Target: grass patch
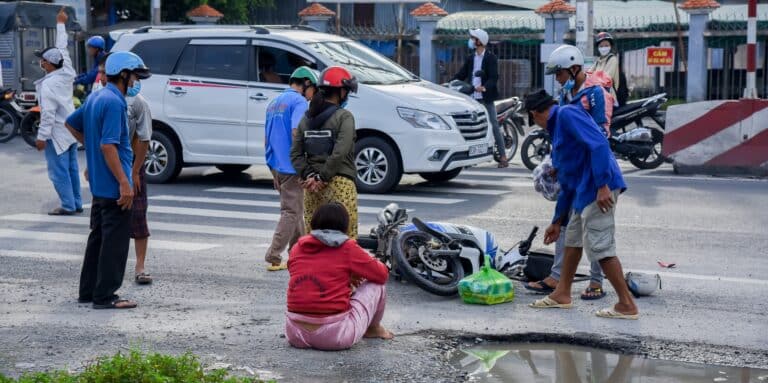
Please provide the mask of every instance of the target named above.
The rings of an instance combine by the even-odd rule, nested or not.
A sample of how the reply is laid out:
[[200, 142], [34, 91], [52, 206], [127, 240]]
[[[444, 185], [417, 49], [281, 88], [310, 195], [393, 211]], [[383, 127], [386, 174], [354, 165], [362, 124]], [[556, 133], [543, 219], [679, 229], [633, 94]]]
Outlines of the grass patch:
[[58, 371], [42, 373], [28, 373], [23, 375], [17, 380], [6, 377], [0, 373], [0, 383], [266, 383], [258, 378], [232, 376], [225, 370], [205, 371], [196, 355], [188, 353], [178, 356], [164, 355], [156, 353], [146, 354], [140, 351], [133, 350], [126, 354], [120, 353], [110, 357], [103, 357], [86, 367], [84, 372], [76, 374], [71, 374], [65, 371]]

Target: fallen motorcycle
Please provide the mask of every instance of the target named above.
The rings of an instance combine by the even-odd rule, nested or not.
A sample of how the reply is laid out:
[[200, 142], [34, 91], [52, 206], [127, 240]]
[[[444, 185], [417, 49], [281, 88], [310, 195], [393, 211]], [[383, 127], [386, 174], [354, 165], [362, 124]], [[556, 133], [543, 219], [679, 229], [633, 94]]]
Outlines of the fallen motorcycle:
[[411, 224], [407, 223], [408, 215], [406, 210], [393, 203], [382, 209], [378, 216], [378, 225], [372, 229], [369, 235], [360, 236], [358, 244], [373, 253], [375, 257], [387, 265], [395, 277], [404, 279], [431, 293], [442, 296], [452, 296], [457, 294], [459, 281], [467, 275], [471, 275], [480, 269], [486, 255], [490, 256], [492, 266], [511, 278], [522, 281], [545, 279], [549, 274], [554, 257], [551, 252], [531, 251], [531, 244], [536, 235], [537, 227], [526, 240], [519, 242], [516, 247], [508, 251], [501, 251], [492, 233], [476, 227], [436, 222], [424, 222], [418, 218], [414, 217]]
[[[662, 153], [665, 124], [665, 113], [659, 109], [667, 100], [665, 92], [649, 98], [632, 102], [615, 110], [611, 122], [611, 135], [609, 142], [612, 150], [617, 158], [627, 160], [640, 169], [656, 169], [666, 160]], [[521, 146], [521, 158], [524, 164], [528, 169], [532, 170], [551, 153], [551, 140], [548, 132], [543, 129], [536, 129], [530, 133]], [[648, 118], [658, 126], [653, 126], [647, 123]]]

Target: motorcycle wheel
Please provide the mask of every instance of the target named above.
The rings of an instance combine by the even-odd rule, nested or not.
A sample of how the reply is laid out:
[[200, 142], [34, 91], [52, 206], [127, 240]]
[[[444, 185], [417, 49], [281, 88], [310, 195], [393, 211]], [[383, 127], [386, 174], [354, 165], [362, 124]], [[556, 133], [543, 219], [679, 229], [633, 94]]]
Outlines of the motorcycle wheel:
[[25, 142], [32, 147], [36, 147], [36, 142], [40, 119], [40, 114], [36, 112], [28, 112], [22, 120], [20, 128], [20, 133]]
[[654, 169], [659, 167], [665, 161], [665, 157], [662, 154], [664, 133], [652, 128], [652, 142], [653, 144], [652, 153], [644, 158], [637, 157], [633, 157], [629, 159], [633, 165], [640, 169]]
[[9, 110], [4, 107], [0, 108], [0, 143], [4, 143], [9, 141], [17, 134], [18, 126], [18, 120], [16, 116], [14, 111]]
[[464, 276], [464, 270], [460, 260], [456, 257], [441, 258], [447, 265], [448, 273], [444, 274], [435, 272], [424, 264], [419, 255], [419, 249], [428, 246], [432, 238], [429, 234], [418, 231], [408, 231], [400, 234], [397, 239], [393, 251], [399, 272], [410, 282], [433, 294], [441, 296], [455, 296], [458, 292], [458, 283]]
[[[515, 126], [513, 122], [508, 119], [503, 122], [502, 127], [502, 134], [504, 139], [505, 151], [508, 161], [512, 160], [516, 153], [519, 145], [519, 137]], [[497, 151], [494, 146], [494, 160], [499, 163], [500, 157]]]
[[549, 137], [542, 135], [529, 135], [523, 142], [521, 149], [521, 157], [522, 161], [527, 168], [532, 171], [545, 159], [545, 157], [551, 153], [551, 143]]

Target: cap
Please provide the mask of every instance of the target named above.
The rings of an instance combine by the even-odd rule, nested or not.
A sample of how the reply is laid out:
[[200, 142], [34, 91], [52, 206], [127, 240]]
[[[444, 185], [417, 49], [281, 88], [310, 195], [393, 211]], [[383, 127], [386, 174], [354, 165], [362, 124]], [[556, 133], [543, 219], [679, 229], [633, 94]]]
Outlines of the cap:
[[529, 125], [534, 125], [532, 117], [531, 112], [545, 106], [556, 104], [556, 102], [551, 95], [548, 94], [544, 88], [526, 95], [524, 101], [524, 109], [528, 112], [529, 120]]
[[53, 64], [58, 65], [63, 61], [63, 56], [60, 50], [54, 47], [50, 47], [42, 51], [35, 52], [36, 56], [45, 60]]

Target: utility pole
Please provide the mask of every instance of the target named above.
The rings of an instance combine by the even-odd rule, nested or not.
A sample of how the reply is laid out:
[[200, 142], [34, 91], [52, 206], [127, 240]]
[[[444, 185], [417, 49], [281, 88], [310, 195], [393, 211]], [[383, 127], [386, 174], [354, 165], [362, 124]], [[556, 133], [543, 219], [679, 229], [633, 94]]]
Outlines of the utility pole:
[[151, 0], [151, 24], [154, 25], [159, 25], [162, 23], [161, 18], [161, 0]]

